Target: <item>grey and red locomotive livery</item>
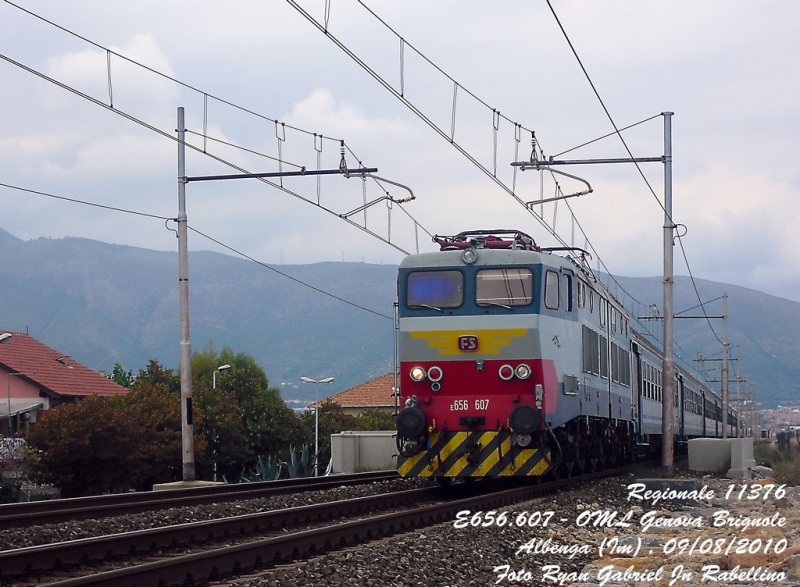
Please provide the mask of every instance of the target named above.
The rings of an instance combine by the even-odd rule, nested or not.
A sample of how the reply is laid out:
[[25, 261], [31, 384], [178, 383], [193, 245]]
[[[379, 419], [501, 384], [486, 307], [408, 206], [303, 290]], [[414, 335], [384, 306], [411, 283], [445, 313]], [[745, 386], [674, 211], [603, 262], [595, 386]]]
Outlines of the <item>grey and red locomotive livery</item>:
[[[431, 476], [443, 481], [461, 477], [538, 476], [548, 473], [572, 474], [633, 460], [642, 450], [659, 451], [660, 400], [650, 385], [656, 374], [647, 367], [656, 363], [657, 350], [631, 330], [627, 311], [573, 257], [556, 254], [564, 249], [541, 249], [531, 237], [517, 230], [468, 231], [451, 237], [434, 237], [441, 247], [439, 252], [411, 255], [401, 263], [398, 276], [398, 341], [400, 410], [397, 416], [398, 471], [404, 476]], [[691, 415], [684, 414], [684, 401], [676, 402], [676, 429], [682, 441], [693, 436], [721, 436], [717, 396], [692, 376], [678, 372], [679, 395], [687, 394]]]

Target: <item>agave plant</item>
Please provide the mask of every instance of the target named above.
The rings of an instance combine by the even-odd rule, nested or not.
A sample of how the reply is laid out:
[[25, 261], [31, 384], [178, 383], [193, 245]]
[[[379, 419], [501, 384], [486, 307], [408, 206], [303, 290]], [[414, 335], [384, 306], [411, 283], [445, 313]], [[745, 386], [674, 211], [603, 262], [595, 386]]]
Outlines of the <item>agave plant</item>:
[[283, 468], [286, 464], [271, 455], [267, 457], [266, 462], [260, 455], [254, 470], [249, 470], [247, 474], [243, 470], [240, 476], [240, 482], [253, 482], [277, 480], [280, 478]]
[[297, 450], [290, 444], [289, 450], [290, 456], [290, 460], [287, 464], [288, 471], [290, 478], [300, 478], [312, 476], [319, 455], [311, 456], [308, 445], [304, 444], [298, 457]]

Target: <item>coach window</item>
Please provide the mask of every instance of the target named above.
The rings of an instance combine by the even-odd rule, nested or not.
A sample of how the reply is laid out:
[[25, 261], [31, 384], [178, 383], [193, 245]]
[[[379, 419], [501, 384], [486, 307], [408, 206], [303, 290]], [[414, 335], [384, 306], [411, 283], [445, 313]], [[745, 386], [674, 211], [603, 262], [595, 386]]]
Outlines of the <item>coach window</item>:
[[546, 271], [545, 294], [545, 306], [550, 309], [559, 309], [559, 274], [553, 271]]
[[411, 308], [419, 307], [437, 309], [459, 307], [463, 302], [463, 274], [458, 271], [421, 271], [409, 273], [407, 280], [407, 288], [406, 305]]
[[476, 301], [479, 306], [489, 306], [493, 305], [506, 306], [520, 306], [529, 304], [532, 300], [533, 278], [531, 270], [526, 268], [511, 268], [507, 269], [490, 269], [482, 270], [477, 273], [476, 290]]

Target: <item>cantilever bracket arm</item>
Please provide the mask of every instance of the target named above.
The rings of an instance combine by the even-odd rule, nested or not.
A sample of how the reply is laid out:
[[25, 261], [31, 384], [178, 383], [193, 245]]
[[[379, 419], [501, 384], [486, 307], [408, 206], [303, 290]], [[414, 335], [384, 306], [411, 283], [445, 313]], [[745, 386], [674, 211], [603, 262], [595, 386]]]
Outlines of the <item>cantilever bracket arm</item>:
[[587, 190], [581, 191], [566, 195], [528, 202], [525, 203], [527, 208], [531, 208], [536, 205], [550, 202], [589, 194], [593, 192], [593, 190], [589, 182], [582, 178], [553, 168], [541, 162], [536, 161], [529, 163], [512, 164], [519, 166], [522, 171], [526, 170], [527, 168], [540, 169], [547, 166], [550, 172], [568, 177], [574, 179], [583, 183], [587, 186]]
[[347, 218], [352, 215], [356, 214], [384, 200], [390, 200], [391, 202], [400, 204], [409, 202], [415, 199], [415, 196], [409, 187], [394, 181], [368, 173], [364, 173], [362, 177], [369, 177], [381, 182], [385, 182], [406, 190], [411, 194], [407, 197], [402, 199], [396, 199], [388, 195], [382, 196], [355, 209], [349, 212], [338, 215], [342, 218]]

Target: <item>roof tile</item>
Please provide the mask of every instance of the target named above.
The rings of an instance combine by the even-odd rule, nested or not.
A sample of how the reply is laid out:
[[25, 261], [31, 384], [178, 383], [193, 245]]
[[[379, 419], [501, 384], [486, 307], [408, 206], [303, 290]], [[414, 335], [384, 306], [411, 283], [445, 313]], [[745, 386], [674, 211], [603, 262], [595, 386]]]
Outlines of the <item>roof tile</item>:
[[[11, 338], [0, 344], [0, 367], [11, 372], [21, 373], [24, 378], [52, 393], [59, 396], [81, 397], [90, 395], [111, 396], [127, 393], [127, 389], [42, 343], [25, 333], [11, 331]], [[8, 332], [0, 329], [0, 334]]]
[[[382, 408], [393, 407], [395, 403], [392, 393], [394, 382], [394, 375], [390, 373], [330, 396], [320, 401], [319, 403], [330, 401], [337, 403], [344, 408]], [[318, 402], [312, 402], [309, 407], [315, 407]]]

